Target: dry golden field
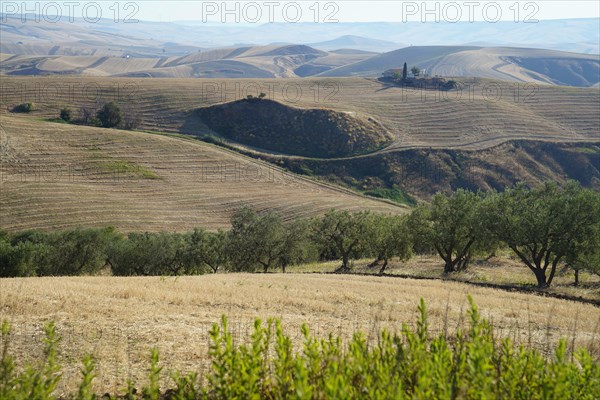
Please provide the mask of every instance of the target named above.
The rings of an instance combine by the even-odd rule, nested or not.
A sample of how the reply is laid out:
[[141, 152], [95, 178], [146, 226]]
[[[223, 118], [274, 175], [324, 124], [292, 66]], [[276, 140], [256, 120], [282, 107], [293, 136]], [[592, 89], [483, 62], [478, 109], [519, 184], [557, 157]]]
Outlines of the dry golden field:
[[[534, 274], [510, 251], [506, 250], [501, 255], [485, 260], [474, 260], [467, 270], [455, 273], [449, 276], [443, 275], [443, 261], [436, 255], [417, 255], [407, 261], [401, 262], [392, 259], [384, 272], [388, 275], [415, 278], [440, 279], [479, 284], [485, 284], [502, 285], [508, 287], [534, 291], [537, 284]], [[581, 271], [579, 287], [574, 286], [574, 271], [569, 268], [559, 267], [550, 288], [545, 289], [544, 293], [569, 296], [597, 302], [600, 306], [600, 276]], [[339, 261], [303, 264], [289, 267], [289, 272], [302, 273], [333, 273], [340, 265]], [[373, 275], [379, 273], [379, 266], [369, 267], [372, 259], [353, 260], [353, 273]]]
[[404, 212], [406, 208], [367, 198], [344, 189], [293, 175], [273, 166], [197, 140], [159, 135], [46, 122], [23, 116], [3, 115], [0, 130], [2, 149], [0, 167], [0, 229], [19, 231], [30, 229], [62, 229], [80, 226], [86, 227], [113, 226], [123, 231], [179, 231], [202, 227], [209, 229], [227, 228], [231, 213], [246, 204], [259, 211], [272, 210], [278, 212], [287, 220], [318, 215], [332, 208], [355, 210], [368, 209], [393, 213]]
[[378, 121], [396, 138], [388, 150], [417, 147], [481, 149], [512, 139], [524, 139], [554, 141], [600, 141], [600, 121], [597, 116], [600, 105], [600, 88], [578, 88], [496, 81], [481, 79], [458, 79], [462, 89], [447, 92], [390, 87], [373, 79], [353, 78], [257, 79], [154, 79], [68, 76], [34, 77], [5, 76], [2, 80], [2, 94], [0, 98], [0, 113], [22, 102], [33, 102], [37, 109], [32, 115], [40, 117], [57, 117], [61, 107], [70, 106], [76, 114], [81, 106], [96, 109], [106, 101], [117, 101], [127, 112], [142, 116], [141, 128], [155, 131], [197, 134], [210, 132], [190, 111], [200, 107], [243, 98], [248, 94], [257, 95], [262, 91], [270, 98], [291, 106], [327, 108], [350, 113], [358, 118], [371, 117]]
[[512, 337], [526, 346], [533, 346], [545, 352], [562, 336], [568, 339], [569, 346], [587, 346], [598, 356], [598, 340], [600, 336], [600, 308], [562, 300], [475, 287], [460, 283], [341, 275], [299, 274], [217, 274], [193, 277], [161, 278], [74, 277], [70, 278], [21, 278], [0, 280], [0, 320], [8, 320], [14, 327], [11, 345], [20, 360], [34, 360], [42, 355], [42, 325], [54, 320], [62, 337], [60, 360], [65, 366], [62, 390], [73, 390], [79, 376], [79, 360], [85, 353], [92, 353], [96, 360], [99, 374], [95, 388], [99, 393], [112, 392], [124, 386], [128, 378], [136, 379], [142, 384], [148, 365], [148, 357], [151, 347], [159, 347], [165, 369], [200, 370], [206, 367], [209, 328], [223, 314], [228, 315], [235, 338], [242, 340], [250, 329], [255, 318], [280, 318], [287, 332], [299, 341], [301, 324], [308, 323], [318, 335], [339, 334], [346, 338], [355, 330], [362, 330], [372, 341], [380, 328], [399, 329], [401, 324], [415, 322], [417, 301], [423, 297], [429, 307], [430, 325], [433, 332], [453, 334], [464, 321], [468, 293], [473, 296], [483, 316], [492, 320], [497, 335]]

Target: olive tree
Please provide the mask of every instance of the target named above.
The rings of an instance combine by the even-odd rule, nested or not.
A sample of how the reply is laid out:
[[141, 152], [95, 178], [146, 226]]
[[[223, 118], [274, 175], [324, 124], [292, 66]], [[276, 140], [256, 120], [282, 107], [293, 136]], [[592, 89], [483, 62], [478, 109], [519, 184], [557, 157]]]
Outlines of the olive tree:
[[287, 266], [301, 263], [316, 258], [314, 255], [314, 247], [309, 239], [309, 223], [305, 220], [299, 220], [291, 223], [285, 227], [283, 239], [280, 246], [279, 255], [277, 261], [278, 265], [285, 274]]
[[423, 249], [431, 248], [444, 260], [444, 273], [451, 273], [465, 269], [470, 261], [471, 255], [477, 244], [486, 234], [485, 226], [480, 216], [480, 212], [484, 197], [482, 193], [475, 193], [460, 189], [448, 196], [442, 193], [435, 194], [429, 206], [421, 206], [414, 211], [409, 219], [415, 242]]
[[365, 212], [351, 213], [347, 211], [329, 210], [322, 218], [318, 218], [313, 221], [311, 228], [311, 239], [320, 247], [322, 251], [334, 255], [342, 260], [342, 264], [337, 272], [349, 271], [349, 262], [351, 257], [357, 257], [363, 254], [368, 245], [369, 224], [371, 219], [370, 213], [366, 211]]
[[34, 243], [27, 241], [20, 242], [13, 245], [8, 236], [0, 235], [0, 277], [18, 277], [35, 276], [37, 273], [37, 264], [35, 261], [35, 257], [38, 252], [43, 251], [43, 245]]
[[582, 189], [576, 182], [569, 182], [563, 189], [555, 183], [546, 183], [531, 190], [522, 183], [496, 196], [487, 211], [490, 219], [490, 231], [503, 241], [534, 274], [539, 288], [551, 286], [558, 264], [563, 261], [568, 261], [569, 256], [574, 257], [578, 249], [578, 243], [582, 243], [593, 236], [595, 227], [600, 221], [600, 210], [597, 193]]
[[225, 266], [229, 259], [226, 247], [228, 238], [227, 233], [221, 230], [215, 233], [209, 232], [198, 228], [193, 231], [189, 237], [189, 247], [186, 256], [189, 264], [193, 264], [197, 267], [207, 266], [213, 273], [217, 273], [219, 269]]
[[109, 128], [116, 127], [121, 122], [122, 118], [122, 113], [118, 105], [114, 102], [109, 102], [104, 105], [97, 113], [96, 117], [101, 123], [102, 127]]
[[303, 246], [305, 242], [302, 224], [286, 226], [279, 215], [270, 212], [259, 215], [250, 208], [244, 207], [236, 212], [232, 217], [232, 228], [229, 233], [228, 250], [231, 257], [232, 270], [237, 271], [254, 271], [259, 268], [265, 273], [274, 268], [280, 267], [284, 270], [289, 265], [302, 258]]
[[600, 224], [596, 224], [592, 232], [589, 236], [579, 238], [571, 248], [571, 250], [566, 257], [566, 263], [574, 272], [574, 285], [579, 286], [579, 279], [580, 271], [586, 271], [593, 274], [600, 275]]
[[145, 276], [178, 275], [196, 272], [185, 256], [187, 241], [186, 235], [180, 234], [173, 234], [164, 232], [158, 233], [130, 233], [126, 240], [114, 241], [109, 251], [108, 261], [112, 268], [115, 275], [141, 275]]
[[408, 260], [412, 255], [412, 237], [410, 233], [407, 216], [393, 216], [375, 213], [370, 215], [370, 220], [368, 224], [368, 237], [367, 241], [369, 254], [376, 258], [368, 267], [374, 267], [382, 263], [379, 271], [380, 275], [384, 273], [390, 259], [396, 257], [402, 260]]

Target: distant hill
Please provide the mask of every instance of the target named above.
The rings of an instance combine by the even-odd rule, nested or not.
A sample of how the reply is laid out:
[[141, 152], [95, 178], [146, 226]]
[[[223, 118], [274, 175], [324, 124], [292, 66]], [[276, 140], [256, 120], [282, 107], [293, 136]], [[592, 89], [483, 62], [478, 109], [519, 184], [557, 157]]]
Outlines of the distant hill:
[[215, 78], [288, 78], [318, 76], [329, 77], [356, 76], [377, 77], [387, 69], [400, 67], [404, 62], [424, 68], [431, 75], [477, 77], [515, 81], [589, 87], [598, 84], [600, 43], [600, 18], [561, 20], [544, 20], [534, 24], [516, 24], [512, 22], [486, 23], [385, 23], [287, 24], [277, 23], [256, 25], [224, 24], [218, 26], [196, 22], [158, 22], [140, 21], [134, 24], [116, 24], [110, 19], [102, 19], [93, 24], [76, 18], [71, 22], [66, 20], [51, 23], [28, 14], [25, 22], [13, 16], [6, 16], [0, 24], [0, 55], [0, 75], [74, 75], [140, 77]]
[[355, 35], [344, 35], [336, 39], [308, 44], [311, 46], [323, 50], [329, 51], [341, 49], [350, 49], [374, 52], [385, 52], [404, 47], [407, 45], [394, 42], [369, 38]]
[[478, 77], [511, 81], [531, 82], [584, 87], [594, 86], [600, 79], [600, 56], [564, 52], [540, 49], [508, 48], [465, 46], [414, 46], [374, 56], [366, 60], [326, 71], [318, 75], [332, 77], [355, 76], [378, 77], [384, 70], [401, 67], [406, 62], [425, 70], [427, 74], [456, 77]]
[[84, 55], [35, 55], [23, 54], [19, 55], [2, 53], [2, 62], [0, 66], [0, 72], [9, 75], [61, 75], [65, 74], [99, 76], [171, 77], [182, 78], [263, 78], [309, 76], [337, 67], [367, 59], [376, 53], [357, 51], [330, 53], [304, 45], [292, 45], [286, 44], [248, 47], [229, 47], [217, 49], [201, 50], [179, 56], [149, 57], [133, 57], [128, 54], [117, 56], [88, 54]]
[[46, 56], [17, 55], [2, 53], [0, 72], [9, 75], [74, 75], [136, 77], [212, 78], [285, 78], [317, 76], [322, 77], [379, 77], [386, 70], [401, 67], [405, 61], [411, 66], [418, 66], [428, 74], [452, 77], [476, 77], [519, 82], [530, 82], [569, 86], [592, 87], [600, 81], [600, 56], [539, 49], [466, 46], [412, 46], [381, 54], [352, 49], [343, 49], [325, 52], [309, 45], [277, 45], [201, 50], [181, 56], [149, 57], [81, 55], [77, 56], [52, 55]]
[[[61, 55], [90, 55], [90, 51], [96, 51], [96, 55], [122, 55], [127, 51], [137, 56], [180, 55], [200, 49], [226, 47], [258, 46], [273, 43], [315, 44], [339, 41], [339, 48], [361, 46], [364, 40], [375, 40], [386, 48], [362, 48], [371, 51], [390, 51], [408, 45], [453, 45], [476, 44], [488, 47], [516, 47], [541, 48], [595, 54], [600, 54], [600, 18], [549, 20], [542, 20], [536, 23], [515, 23], [511, 21], [503, 21], [492, 24], [485, 22], [444, 23], [398, 22], [362, 22], [325, 24], [305, 23], [278, 23], [255, 25], [225, 24], [213, 25], [195, 21], [163, 22], [143, 21], [133, 24], [115, 24], [112, 19], [102, 19], [92, 25], [77, 17], [73, 22], [51, 23], [44, 21], [23, 24], [20, 19], [8, 16], [7, 21], [0, 24], [1, 39], [0, 52], [15, 54], [46, 55], [51, 51]], [[388, 48], [386, 42], [400, 45]], [[335, 47], [320, 48], [329, 51]], [[29, 16], [30, 22], [35, 17]]]
[[355, 49], [351, 49], [344, 48], [340, 49], [332, 50], [329, 52], [332, 54], [344, 54], [348, 55], [352, 54], [357, 55], [376, 55], [377, 53], [378, 52], [367, 51]]

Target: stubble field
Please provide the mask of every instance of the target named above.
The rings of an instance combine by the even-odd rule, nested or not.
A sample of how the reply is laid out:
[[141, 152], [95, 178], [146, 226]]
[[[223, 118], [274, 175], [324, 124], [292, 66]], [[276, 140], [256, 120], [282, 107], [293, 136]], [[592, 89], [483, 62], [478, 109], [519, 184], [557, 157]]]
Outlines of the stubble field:
[[318, 336], [325, 337], [329, 332], [347, 338], [356, 330], [362, 331], [374, 342], [380, 329], [400, 330], [401, 324], [414, 322], [419, 298], [424, 298], [428, 307], [432, 332], [451, 335], [466, 322], [467, 294], [471, 294], [484, 317], [491, 319], [497, 336], [509, 336], [525, 346], [531, 346], [548, 353], [560, 337], [568, 338], [569, 347], [586, 346], [597, 357], [600, 351], [597, 345], [600, 334], [600, 312], [597, 307], [568, 301], [470, 286], [463, 283], [341, 275], [301, 274], [218, 274], [192, 277], [150, 278], [85, 277], [8, 279], [0, 280], [0, 320], [8, 320], [14, 327], [11, 347], [21, 361], [34, 360], [42, 356], [43, 323], [54, 320], [62, 337], [60, 359], [65, 367], [60, 391], [73, 391], [79, 381], [80, 359], [87, 353], [94, 354], [99, 374], [95, 389], [100, 393], [111, 392], [124, 387], [129, 378], [144, 385], [150, 348], [158, 346], [165, 371], [165, 384], [168, 370], [201, 371], [207, 367], [208, 332], [212, 324], [227, 314], [236, 340], [245, 340], [256, 317], [281, 319], [285, 330], [300, 344], [300, 326], [306, 322]]

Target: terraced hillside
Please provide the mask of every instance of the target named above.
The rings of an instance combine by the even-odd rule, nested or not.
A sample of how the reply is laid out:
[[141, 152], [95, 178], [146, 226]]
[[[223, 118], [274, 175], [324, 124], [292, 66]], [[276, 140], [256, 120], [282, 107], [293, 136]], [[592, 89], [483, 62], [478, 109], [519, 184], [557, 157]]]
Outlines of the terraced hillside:
[[[548, 179], [558, 180], [577, 179], [588, 187], [600, 187], [600, 169], [597, 146], [600, 142], [600, 88], [576, 88], [525, 84], [475, 79], [458, 80], [459, 89], [446, 92], [403, 88], [364, 78], [294, 79], [266, 80], [143, 79], [62, 77], [3, 77], [0, 116], [11, 115], [8, 110], [23, 102], [34, 102], [34, 110], [27, 118], [56, 118], [61, 108], [68, 105], [77, 118], [82, 106], [92, 113], [107, 101], [117, 101], [128, 116], [140, 116], [142, 130], [200, 135], [214, 133], [200, 118], [200, 109], [264, 93], [270, 99], [295, 109], [324, 109], [376, 122], [390, 139], [387, 147], [359, 156], [313, 160], [280, 146], [272, 152], [258, 149], [272, 148], [273, 143], [247, 142], [252, 148], [233, 142], [233, 146], [302, 174], [311, 174], [373, 194], [373, 190], [400, 190], [417, 199], [426, 199], [436, 191], [461, 187], [498, 189], [522, 179], [533, 184]], [[307, 139], [301, 146], [306, 149], [312, 143]]]
[[0, 229], [15, 231], [30, 229], [60, 229], [78, 226], [114, 226], [123, 230], [174, 231], [191, 229], [198, 226], [214, 229], [227, 227], [230, 215], [243, 205], [249, 205], [260, 211], [269, 210], [279, 211], [287, 220], [317, 215], [333, 207], [352, 210], [369, 209], [390, 212], [402, 212], [403, 208], [365, 198], [347, 191], [294, 176], [266, 163], [250, 159], [195, 140], [132, 132], [44, 122], [27, 117], [2, 115], [0, 134]]
[[70, 106], [77, 115], [80, 106], [95, 110], [106, 101], [116, 101], [130, 114], [140, 115], [142, 121], [141, 128], [150, 130], [194, 134], [201, 134], [211, 132], [197, 117], [194, 109], [236, 100], [264, 92], [268, 98], [290, 106], [305, 108], [321, 108], [371, 117], [383, 126], [393, 137], [393, 143], [387, 150], [410, 148], [444, 148], [483, 149], [512, 139], [525, 139], [549, 141], [597, 141], [600, 137], [600, 88], [573, 88], [473, 79], [459, 79], [459, 89], [446, 92], [402, 88], [363, 78], [328, 78], [262, 80], [230, 79], [160, 79], [104, 78], [56, 76], [52, 77], [3, 77], [0, 101], [0, 113], [22, 102], [34, 102], [36, 109], [33, 116], [56, 117], [61, 107]]

